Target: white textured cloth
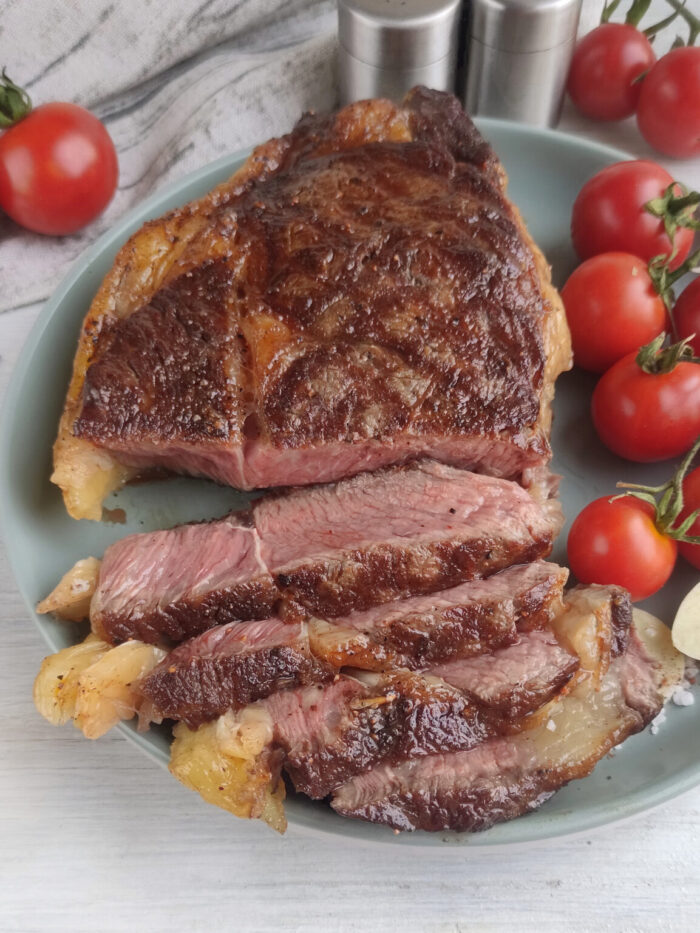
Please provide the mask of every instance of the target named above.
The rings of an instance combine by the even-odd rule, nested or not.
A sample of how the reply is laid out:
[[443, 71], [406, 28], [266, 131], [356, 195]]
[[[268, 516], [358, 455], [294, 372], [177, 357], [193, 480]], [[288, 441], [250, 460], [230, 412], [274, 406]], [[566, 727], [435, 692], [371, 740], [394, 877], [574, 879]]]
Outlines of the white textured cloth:
[[83, 249], [125, 212], [161, 186], [225, 154], [287, 131], [304, 110], [332, 108], [336, 98], [333, 62], [336, 5], [330, 0], [55, 0], [3, 0], [0, 21], [0, 64], [16, 82], [28, 88], [35, 105], [52, 100], [72, 100], [91, 108], [106, 124], [118, 150], [120, 171], [117, 194], [103, 215], [78, 234], [60, 238], [40, 236], [23, 230], [6, 217], [0, 218], [0, 312], [45, 299]]

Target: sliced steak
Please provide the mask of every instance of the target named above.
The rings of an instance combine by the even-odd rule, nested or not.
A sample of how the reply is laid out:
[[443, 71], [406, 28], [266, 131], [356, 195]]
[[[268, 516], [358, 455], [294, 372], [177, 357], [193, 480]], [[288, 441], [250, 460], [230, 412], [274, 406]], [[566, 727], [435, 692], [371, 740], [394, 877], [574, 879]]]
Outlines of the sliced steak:
[[184, 525], [169, 530], [130, 535], [107, 548], [100, 569], [97, 588], [90, 605], [90, 618], [94, 632], [113, 644], [132, 638], [151, 643], [183, 641], [215, 625], [243, 619], [263, 619], [271, 615], [274, 604], [279, 595], [259, 555], [259, 540], [255, 529], [244, 524], [240, 517], [235, 515], [219, 521]]
[[337, 484], [293, 491], [284, 496], [271, 496], [253, 503], [255, 525], [261, 537], [261, 555], [282, 593], [315, 614], [331, 618], [400, 598], [442, 590], [472, 579], [484, 577], [513, 564], [533, 561], [550, 553], [554, 529], [540, 506], [521, 488], [514, 483], [453, 468], [430, 460], [411, 465], [362, 475]]
[[415, 755], [424, 755], [448, 749], [473, 748], [494, 730], [492, 724], [457, 691], [437, 679], [404, 672], [382, 676], [375, 676], [363, 681], [343, 676], [329, 686], [309, 687], [303, 690], [282, 692], [268, 698], [264, 704], [275, 725], [275, 739], [285, 753], [285, 766], [296, 788], [313, 798], [323, 798], [341, 783], [382, 761], [400, 760]]
[[305, 623], [285, 623], [277, 618], [243, 623], [232, 623], [212, 629], [173, 650], [140, 684], [140, 690], [161, 717], [181, 720], [194, 728], [221, 715], [229, 709], [244, 706], [285, 688], [328, 680], [334, 676], [334, 670], [311, 656]]
[[420, 670], [434, 663], [454, 658], [472, 657], [485, 651], [516, 642], [519, 631], [543, 627], [562, 609], [562, 592], [568, 573], [566, 569], [541, 561], [530, 564], [510, 567], [483, 580], [472, 581], [433, 594], [395, 601], [371, 609], [334, 619], [332, 624], [312, 620], [310, 631], [313, 652], [336, 666], [349, 666], [372, 670], [383, 670], [388, 665]]
[[135, 638], [151, 643], [167, 640], [176, 643], [216, 625], [240, 619], [263, 619], [271, 615], [277, 599], [293, 600], [308, 611], [330, 617], [402, 597], [428, 593], [491, 574], [511, 564], [532, 561], [549, 553], [555, 531], [548, 515], [522, 488], [508, 481], [479, 475], [428, 461], [352, 478], [329, 486], [307, 488], [256, 500], [250, 513], [235, 514], [219, 521], [181, 526], [170, 530], [130, 536], [106, 549], [90, 611], [93, 628], [110, 643]]
[[495, 710], [508, 719], [517, 719], [538, 708], [558, 694], [580, 667], [579, 657], [561, 646], [551, 631], [532, 631], [522, 635], [517, 643], [476, 657], [452, 660], [432, 668], [430, 673], [441, 678], [458, 689], [478, 705]]
[[[552, 634], [536, 631], [523, 634], [521, 644], [501, 650], [484, 659], [487, 663], [470, 672], [458, 668], [482, 659], [453, 662], [427, 674], [403, 672], [358, 675], [357, 680], [345, 677], [329, 686], [272, 695], [264, 704], [275, 724], [275, 734], [286, 754], [286, 766], [296, 788], [313, 797], [323, 797], [338, 784], [367, 769], [372, 762], [394, 761], [472, 747], [487, 737], [512, 730], [514, 720], [538, 709], [560, 691], [579, 667], [579, 659], [560, 647]], [[443, 669], [455, 679], [451, 684], [443, 675]]]
[[[631, 734], [642, 729], [662, 706], [656, 668], [640, 651], [636, 639], [632, 638], [626, 654], [613, 660], [598, 689], [591, 677], [583, 680], [551, 707], [549, 720], [515, 735], [490, 738], [474, 749], [409, 759], [399, 764], [385, 763], [356, 776], [335, 791], [331, 804], [339, 814], [385, 824], [397, 830], [478, 831], [536, 808], [568, 781], [588, 775], [603, 755]], [[630, 692], [636, 701], [631, 705]]]

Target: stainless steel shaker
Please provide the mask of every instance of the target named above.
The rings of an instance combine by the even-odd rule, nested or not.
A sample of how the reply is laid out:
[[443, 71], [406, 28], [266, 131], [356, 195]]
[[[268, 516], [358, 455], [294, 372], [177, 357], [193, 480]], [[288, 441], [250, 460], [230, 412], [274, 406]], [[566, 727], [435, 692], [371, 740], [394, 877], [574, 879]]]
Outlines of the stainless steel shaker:
[[488, 115], [543, 126], [554, 126], [560, 115], [567, 75], [574, 46], [582, 0], [470, 0], [467, 22], [468, 35], [464, 102], [466, 110], [473, 115]]
[[415, 85], [422, 84], [435, 89], [454, 91], [456, 64], [462, 0], [339, 0], [338, 9], [340, 101], [343, 105], [355, 100], [374, 97], [387, 97], [398, 100]]

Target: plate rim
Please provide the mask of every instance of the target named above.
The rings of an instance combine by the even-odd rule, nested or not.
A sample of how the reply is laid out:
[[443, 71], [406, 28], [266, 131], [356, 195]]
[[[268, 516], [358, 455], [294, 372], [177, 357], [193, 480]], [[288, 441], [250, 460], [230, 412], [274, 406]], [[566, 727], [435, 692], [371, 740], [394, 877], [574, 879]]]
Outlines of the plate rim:
[[[289, 824], [299, 831], [333, 837], [364, 845], [396, 845], [467, 850], [486, 849], [494, 852], [526, 847], [589, 834], [632, 819], [692, 790], [700, 784], [700, 757], [695, 765], [658, 780], [653, 786], [634, 791], [617, 803], [599, 804], [582, 825], [574, 810], [538, 825], [538, 831], [522, 839], [489, 841], [489, 833], [407, 833], [396, 836], [384, 827], [372, 827], [376, 832], [369, 836], [371, 824], [339, 818], [317, 820], [296, 806], [293, 799], [288, 802]], [[21, 349], [10, 375], [0, 415], [0, 488], [11, 489], [8, 459], [4, 453], [10, 440], [12, 413], [21, 402], [20, 388], [27, 377], [27, 371], [48, 324], [75, 283], [80, 280], [91, 263], [107, 249], [121, 246], [147, 219], [164, 213], [163, 203], [177, 196], [181, 190], [220, 171], [234, 172], [255, 147], [246, 147], [218, 158], [160, 187], [140, 204], [132, 207], [75, 258], [37, 317]], [[611, 162], [638, 158], [622, 149], [554, 129], [534, 127], [505, 120], [483, 117], [474, 121], [487, 138], [491, 130], [525, 138], [544, 138], [590, 152]], [[46, 645], [55, 650], [47, 625], [39, 617], [20, 583], [21, 574], [8, 538], [8, 523], [4, 510], [0, 510], [0, 529], [16, 587], [31, 618]], [[151, 760], [163, 768], [168, 766], [153, 745], [128, 722], [117, 724], [116, 730]]]

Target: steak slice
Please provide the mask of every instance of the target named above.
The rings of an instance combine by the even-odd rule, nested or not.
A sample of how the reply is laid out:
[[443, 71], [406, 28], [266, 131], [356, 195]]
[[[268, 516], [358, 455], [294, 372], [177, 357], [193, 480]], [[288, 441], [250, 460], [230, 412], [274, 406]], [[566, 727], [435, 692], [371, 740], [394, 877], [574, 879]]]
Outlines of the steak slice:
[[309, 612], [329, 617], [402, 597], [428, 593], [491, 574], [511, 564], [534, 560], [549, 553], [556, 529], [549, 514], [515, 483], [426, 461], [351, 478], [332, 485], [307, 488], [256, 500], [250, 513], [236, 514], [215, 522], [179, 526], [170, 530], [129, 536], [106, 549], [89, 613], [94, 629], [112, 644], [133, 637], [150, 643], [182, 641], [221, 623], [269, 618], [278, 599], [292, 600]]
[[[533, 644], [507, 660], [497, 657], [514, 650], [507, 647], [488, 659], [494, 667], [490, 682], [481, 669], [470, 678], [465, 670], [452, 684], [434, 671], [424, 674], [401, 672], [357, 675], [357, 679], [344, 677], [330, 686], [283, 692], [268, 698], [264, 704], [275, 725], [275, 736], [286, 754], [286, 766], [296, 788], [313, 797], [324, 797], [337, 785], [381, 761], [391, 762], [453, 750], [469, 749], [489, 736], [511, 730], [513, 720], [532, 712], [551, 699], [569, 681], [579, 665], [579, 659], [560, 647], [553, 636], [537, 631], [522, 635], [522, 645]], [[551, 679], [548, 685], [544, 679], [548, 673]]]
[[450, 749], [472, 748], [493, 732], [493, 725], [462, 694], [438, 679], [405, 672], [373, 676], [363, 681], [342, 675], [334, 684], [278, 693], [263, 702], [274, 724], [275, 740], [285, 753], [285, 767], [297, 790], [317, 799], [327, 796], [335, 787], [378, 763]]
[[230, 709], [245, 706], [284, 688], [330, 680], [334, 675], [333, 669], [314, 658], [309, 649], [305, 623], [285, 623], [277, 618], [243, 623], [232, 623], [212, 629], [174, 649], [140, 682], [140, 691], [151, 703], [159, 717], [185, 721], [192, 729], [214, 719]]
[[656, 665], [646, 656], [637, 639], [632, 637], [626, 654], [613, 659], [598, 688], [591, 677], [583, 680], [551, 707], [548, 721], [514, 735], [488, 739], [474, 749], [408, 759], [400, 764], [383, 763], [364, 773], [359, 774], [335, 791], [330, 805], [340, 814], [390, 826], [396, 830], [477, 831], [537, 808], [565, 783], [590, 773], [599, 759], [628, 736], [641, 730], [662, 707]]
[[[155, 718], [170, 718], [184, 721], [192, 728], [216, 718], [229, 709], [248, 704], [285, 687], [327, 681], [335, 669], [346, 665], [347, 656], [318, 652], [318, 638], [309, 638], [307, 623], [269, 619], [258, 622], [232, 623], [214, 628], [174, 649], [140, 684], [141, 692], [150, 702]], [[469, 662], [452, 662], [433, 671], [483, 708], [496, 708], [506, 716], [520, 715], [550, 698], [570, 677], [578, 665], [578, 658], [560, 647], [551, 634], [534, 631], [524, 633], [520, 643], [483, 658], [473, 658], [474, 668], [470, 671]], [[551, 617], [552, 611], [543, 608], [543, 601], [553, 601], [544, 584], [564, 580], [559, 568], [542, 563], [514, 569], [512, 576], [526, 579], [529, 584], [527, 591], [510, 598], [510, 607], [498, 606], [508, 619], [508, 638], [518, 638], [512, 611], [516, 600], [531, 613], [525, 617], [530, 625], [535, 614], [542, 616], [541, 624]], [[497, 595], [504, 592], [504, 584], [494, 588]], [[291, 695], [281, 702], [295, 703]], [[546, 591], [534, 596], [535, 589]]]
[[381, 670], [389, 664], [410, 669], [420, 669], [447, 659], [469, 657], [518, 641], [518, 630], [544, 627], [562, 608], [562, 590], [568, 574], [566, 569], [541, 561], [507, 568], [483, 580], [471, 581], [436, 593], [396, 601], [334, 619], [332, 625], [315, 619], [310, 624], [312, 651], [336, 667], [351, 666], [362, 669]]
[[264, 619], [270, 616], [279, 595], [259, 555], [259, 539], [255, 529], [245, 525], [244, 517], [233, 515], [220, 521], [184, 525], [168, 530], [130, 535], [108, 547], [102, 561], [96, 590], [90, 605], [90, 619], [94, 631], [113, 645], [133, 637], [148, 643], [180, 642], [217, 625], [236, 620]]
[[137, 472], [150, 467], [200, 474], [243, 488], [323, 482], [427, 456], [465, 468], [516, 479], [549, 459], [550, 406], [556, 375], [571, 363], [564, 313], [545, 262], [504, 192], [506, 180], [497, 159], [453, 96], [416, 87], [400, 105], [384, 100], [358, 102], [331, 116], [306, 115], [289, 135], [260, 146], [234, 177], [203, 198], [142, 227], [122, 249], [85, 318], [55, 449], [53, 479], [61, 488], [72, 516], [99, 518], [103, 496]]
[[468, 580], [484, 577], [512, 564], [530, 562], [550, 553], [555, 530], [548, 515], [522, 488], [508, 481], [461, 470], [432, 461], [422, 461], [403, 467], [365, 474], [331, 485], [292, 491], [285, 495], [262, 498], [253, 505], [254, 520], [261, 539], [261, 555], [281, 592], [313, 614], [330, 618], [393, 600], [446, 589]]
[[560, 645], [553, 633], [546, 630], [529, 632], [523, 635], [517, 643], [480, 656], [449, 661], [432, 668], [430, 673], [443, 679], [466, 695], [475, 704], [496, 710], [507, 719], [517, 719], [536, 709], [556, 696], [580, 667], [579, 657]]

